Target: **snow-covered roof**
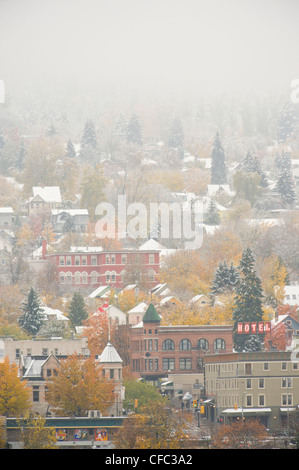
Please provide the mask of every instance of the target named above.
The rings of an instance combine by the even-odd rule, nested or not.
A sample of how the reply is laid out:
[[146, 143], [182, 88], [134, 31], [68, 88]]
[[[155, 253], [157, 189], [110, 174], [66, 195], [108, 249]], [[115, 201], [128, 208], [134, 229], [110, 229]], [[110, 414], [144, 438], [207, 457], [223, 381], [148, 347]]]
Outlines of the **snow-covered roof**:
[[43, 311], [47, 317], [55, 316], [56, 318], [56, 320], [60, 320], [69, 321], [69, 318], [64, 315], [61, 311], [57, 309], [53, 309], [49, 307], [42, 307]]
[[141, 313], [145, 313], [146, 309], [147, 311], [148, 305], [144, 302], [140, 302], [140, 303], [130, 310], [127, 312], [130, 314]]
[[207, 296], [203, 294], [199, 294], [195, 296], [190, 300], [190, 303], [194, 303], [199, 301], [201, 299], [206, 299], [208, 300]]
[[70, 250], [72, 252], [79, 252], [77, 253], [84, 252], [89, 253], [102, 252], [103, 250], [103, 248], [99, 246], [88, 247], [84, 246], [86, 247], [79, 246], [79, 247], [72, 246]]
[[110, 294], [111, 287], [109, 286], [100, 286], [92, 292], [88, 297], [91, 298], [102, 297], [100, 298], [108, 297], [109, 292]]
[[209, 196], [215, 196], [218, 192], [219, 191], [223, 191], [229, 195], [231, 196], [235, 195], [235, 192], [231, 190], [229, 185], [227, 184], [219, 184], [221, 185], [215, 184], [208, 184], [207, 187], [207, 191]]
[[12, 207], [0, 207], [0, 213], [13, 214], [14, 211], [13, 211]]
[[149, 239], [139, 247], [139, 250], [163, 250], [167, 248], [155, 240], [153, 239]]
[[54, 202], [61, 203], [62, 201], [60, 190], [61, 189], [57, 186], [48, 186], [44, 187], [34, 187], [32, 188], [33, 196], [34, 197], [38, 195], [46, 202]]
[[109, 342], [108, 342], [101, 355], [99, 358], [99, 363], [121, 363], [123, 362], [121, 358], [116, 350], [113, 345]]
[[54, 215], [58, 215], [62, 213], [67, 213], [72, 216], [79, 215], [87, 215], [89, 214], [87, 209], [52, 209], [51, 214]]

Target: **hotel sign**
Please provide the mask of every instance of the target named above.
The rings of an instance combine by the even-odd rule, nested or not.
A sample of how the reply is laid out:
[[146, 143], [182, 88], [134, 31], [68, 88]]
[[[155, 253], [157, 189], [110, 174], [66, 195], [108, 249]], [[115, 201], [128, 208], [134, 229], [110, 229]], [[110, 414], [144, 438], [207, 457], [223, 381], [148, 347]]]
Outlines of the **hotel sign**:
[[272, 322], [269, 321], [265, 322], [248, 322], [238, 323], [237, 326], [237, 333], [240, 334], [263, 334], [271, 331], [271, 323]]

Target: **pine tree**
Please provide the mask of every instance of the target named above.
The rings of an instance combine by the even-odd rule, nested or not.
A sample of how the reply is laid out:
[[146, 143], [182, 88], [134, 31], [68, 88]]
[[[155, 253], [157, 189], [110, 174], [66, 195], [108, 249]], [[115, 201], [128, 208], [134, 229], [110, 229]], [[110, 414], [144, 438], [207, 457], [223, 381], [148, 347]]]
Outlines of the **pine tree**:
[[210, 201], [210, 203], [208, 209], [208, 211], [205, 219], [205, 223], [208, 225], [219, 225], [220, 221], [220, 217], [219, 212], [216, 207], [215, 203], [212, 198]]
[[213, 298], [218, 295], [231, 292], [235, 290], [238, 284], [239, 280], [239, 275], [238, 270], [234, 266], [232, 262], [229, 267], [226, 261], [224, 261], [219, 263], [214, 275], [212, 282], [211, 294]]
[[24, 145], [24, 141], [22, 141], [20, 147], [19, 152], [17, 158], [15, 162], [15, 166], [19, 171], [23, 171], [24, 169], [24, 162], [26, 154], [26, 150]]
[[176, 116], [173, 121], [171, 126], [170, 135], [169, 139], [168, 144], [169, 147], [182, 149], [183, 147], [184, 138], [183, 127], [180, 118]]
[[71, 300], [68, 311], [69, 311], [69, 318], [71, 322], [72, 326], [81, 326], [83, 321], [87, 319], [88, 318], [88, 314], [85, 308], [85, 304], [84, 299], [81, 293], [79, 292], [75, 292]]
[[28, 334], [32, 335], [36, 335], [41, 327], [44, 321], [44, 315], [37, 292], [32, 288], [31, 288], [29, 292], [27, 297], [27, 301], [23, 303], [22, 309], [24, 313], [19, 317], [18, 321], [20, 325]]
[[62, 228], [62, 232], [65, 233], [76, 232], [74, 220], [74, 216], [73, 216], [68, 213], [66, 213], [62, 219], [64, 219], [64, 223]]
[[292, 174], [291, 170], [285, 167], [282, 167], [281, 172], [277, 180], [275, 188], [278, 193], [280, 194], [283, 204], [287, 206], [291, 206], [295, 204], [296, 198], [296, 194], [295, 183]]
[[280, 111], [278, 115], [278, 123], [277, 127], [278, 141], [281, 142], [285, 142], [289, 140], [293, 135], [295, 133], [296, 127], [298, 123], [298, 119], [296, 115], [293, 103], [287, 102]]
[[92, 120], [87, 120], [85, 126], [83, 135], [81, 141], [81, 147], [82, 149], [86, 148], [86, 147], [95, 149], [97, 146], [97, 141], [96, 132], [94, 124]]
[[227, 184], [226, 171], [225, 156], [224, 151], [220, 137], [218, 131], [214, 140], [211, 152], [211, 184], [221, 185], [221, 184]]
[[66, 154], [67, 157], [70, 158], [76, 158], [76, 152], [73, 144], [71, 140], [69, 139], [67, 143]]
[[142, 145], [142, 134], [140, 122], [138, 116], [135, 114], [133, 114], [128, 124], [127, 135], [127, 139], [128, 143], [132, 143], [138, 145]]
[[261, 185], [264, 187], [268, 186], [267, 185], [267, 181], [266, 177], [258, 160], [256, 154], [254, 157], [250, 151], [248, 151], [243, 163], [243, 171], [246, 173], [257, 173], [261, 178]]
[[262, 350], [263, 346], [264, 333], [254, 335], [250, 334], [238, 334], [237, 329], [238, 323], [247, 322], [259, 322], [263, 320], [262, 299], [263, 296], [262, 291], [261, 282], [254, 269], [254, 258], [250, 249], [248, 248], [243, 251], [241, 260], [238, 268], [240, 277], [236, 291], [236, 307], [233, 313], [233, 338], [235, 350], [239, 352], [244, 351]]

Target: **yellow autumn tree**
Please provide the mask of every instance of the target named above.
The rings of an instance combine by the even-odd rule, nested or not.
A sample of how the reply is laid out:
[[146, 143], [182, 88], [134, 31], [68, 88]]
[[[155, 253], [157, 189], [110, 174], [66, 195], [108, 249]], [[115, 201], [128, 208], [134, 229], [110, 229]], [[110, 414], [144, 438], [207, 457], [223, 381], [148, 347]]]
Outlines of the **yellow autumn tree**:
[[96, 363], [92, 357], [85, 359], [75, 354], [71, 354], [67, 359], [61, 361], [56, 375], [47, 380], [47, 388], [46, 399], [51, 406], [54, 413], [58, 416], [70, 416], [75, 417], [86, 416], [89, 410], [99, 409], [103, 415], [114, 402], [114, 384], [103, 375], [102, 368]]
[[56, 449], [56, 432], [55, 428], [46, 426], [46, 422], [45, 418], [39, 417], [35, 418], [31, 417], [20, 422], [21, 428], [21, 437], [24, 444], [24, 449]]
[[0, 365], [0, 416], [13, 417], [17, 417], [25, 414], [31, 409], [30, 390], [27, 386], [27, 381], [21, 381], [18, 375], [18, 368], [16, 364], [10, 364], [8, 357], [5, 357], [3, 362]]
[[277, 256], [272, 256], [264, 260], [262, 271], [262, 285], [265, 297], [267, 303], [274, 308], [283, 303], [285, 295], [285, 287], [288, 273], [284, 265], [282, 264]]

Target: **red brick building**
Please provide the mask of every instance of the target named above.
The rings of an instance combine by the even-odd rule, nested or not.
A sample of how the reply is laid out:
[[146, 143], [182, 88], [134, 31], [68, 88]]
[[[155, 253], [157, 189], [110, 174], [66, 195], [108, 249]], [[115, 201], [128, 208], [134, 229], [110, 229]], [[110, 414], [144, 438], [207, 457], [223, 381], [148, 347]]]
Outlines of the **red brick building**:
[[122, 289], [128, 284], [136, 283], [145, 285], [150, 288], [157, 284], [158, 280], [157, 276], [160, 269], [160, 260], [159, 251], [128, 250], [116, 251], [102, 251], [101, 247], [90, 247], [88, 248], [75, 248], [69, 252], [61, 252], [49, 253], [43, 252], [43, 258], [54, 262], [58, 270], [59, 284], [65, 287], [76, 287], [95, 288], [102, 285], [109, 285], [116, 289]]
[[233, 345], [232, 336], [232, 327], [228, 325], [172, 326], [161, 326], [161, 318], [152, 304], [150, 304], [143, 318], [142, 322], [130, 328], [131, 362], [131, 368], [132, 372], [135, 377], [143, 377], [154, 381], [166, 376], [168, 372], [181, 374], [188, 373], [203, 373], [203, 358], [205, 354], [232, 352]]

